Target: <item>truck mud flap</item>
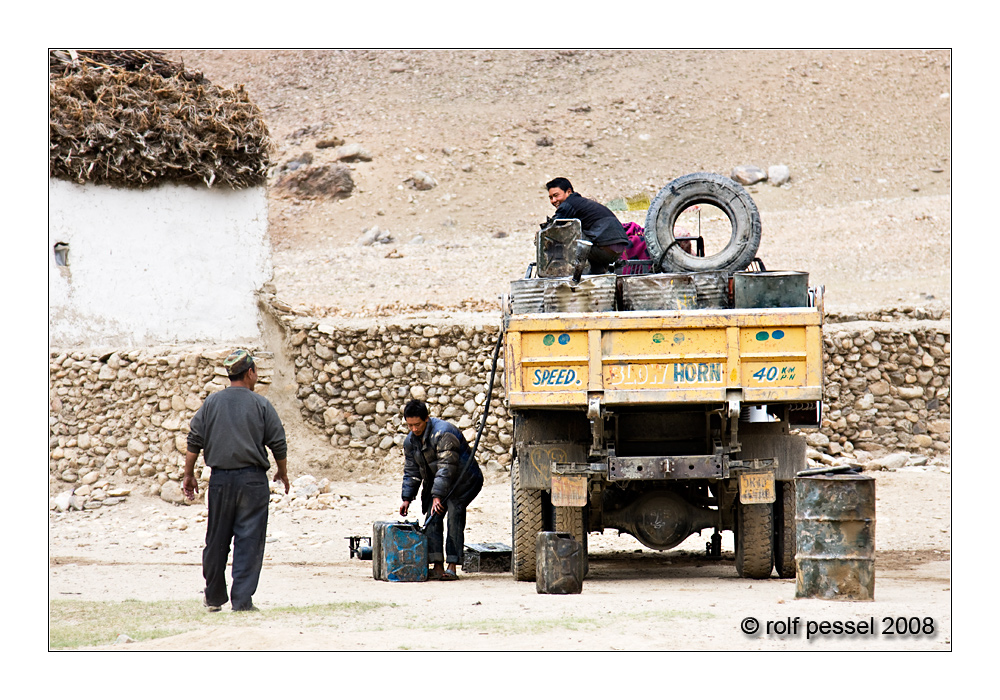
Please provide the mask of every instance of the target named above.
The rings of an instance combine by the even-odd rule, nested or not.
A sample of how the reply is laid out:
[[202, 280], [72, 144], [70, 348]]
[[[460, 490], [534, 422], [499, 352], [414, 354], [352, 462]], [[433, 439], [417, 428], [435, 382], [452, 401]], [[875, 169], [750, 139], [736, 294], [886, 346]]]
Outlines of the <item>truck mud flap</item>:
[[806, 465], [806, 442], [804, 436], [788, 434], [786, 425], [782, 423], [741, 423], [739, 427], [739, 439], [742, 450], [732, 456], [744, 461], [756, 459], [774, 459], [779, 465], [775, 473], [775, 478], [780, 481], [791, 481]]
[[518, 449], [518, 459], [520, 474], [520, 483], [522, 488], [537, 490], [548, 490], [550, 486], [552, 465], [556, 463], [579, 462], [585, 462], [587, 458], [586, 447], [577, 443], [534, 443]]

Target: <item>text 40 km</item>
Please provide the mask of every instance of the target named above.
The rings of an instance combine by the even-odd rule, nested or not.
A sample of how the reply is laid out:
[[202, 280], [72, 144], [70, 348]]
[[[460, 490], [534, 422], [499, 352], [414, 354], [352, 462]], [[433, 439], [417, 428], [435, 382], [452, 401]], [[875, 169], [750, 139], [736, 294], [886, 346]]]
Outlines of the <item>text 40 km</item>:
[[789, 366], [779, 367], [773, 365], [762, 367], [751, 375], [760, 382], [790, 381], [795, 379], [795, 366]]

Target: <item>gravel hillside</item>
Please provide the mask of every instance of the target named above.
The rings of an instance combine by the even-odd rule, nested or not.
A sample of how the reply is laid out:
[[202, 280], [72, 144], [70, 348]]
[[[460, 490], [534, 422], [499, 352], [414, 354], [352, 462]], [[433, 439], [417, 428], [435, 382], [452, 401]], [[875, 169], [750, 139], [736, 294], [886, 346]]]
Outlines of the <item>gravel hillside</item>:
[[[571, 50], [353, 51], [175, 51], [169, 55], [221, 85], [243, 84], [263, 110], [275, 142], [270, 215], [278, 296], [317, 315], [379, 315], [430, 309], [495, 310], [497, 298], [533, 258], [533, 232], [552, 211], [542, 185], [554, 176], [567, 176], [582, 195], [602, 201], [643, 192], [652, 195], [674, 178], [697, 170], [729, 174], [736, 165], [788, 165], [792, 180], [779, 188], [764, 182], [749, 188], [761, 212], [764, 232], [760, 255], [770, 269], [808, 270], [811, 284], [826, 285], [828, 310], [851, 311], [901, 306], [946, 307], [950, 304], [951, 232], [950, 53], [946, 51], [618, 51]], [[340, 165], [349, 168], [354, 187], [347, 198], [297, 196], [276, 185], [296, 162], [312, 159], [309, 168]], [[371, 160], [338, 161], [336, 144], [358, 144]], [[377, 225], [389, 242], [360, 246], [363, 233]], [[424, 191], [410, 185], [419, 170], [437, 183]]]

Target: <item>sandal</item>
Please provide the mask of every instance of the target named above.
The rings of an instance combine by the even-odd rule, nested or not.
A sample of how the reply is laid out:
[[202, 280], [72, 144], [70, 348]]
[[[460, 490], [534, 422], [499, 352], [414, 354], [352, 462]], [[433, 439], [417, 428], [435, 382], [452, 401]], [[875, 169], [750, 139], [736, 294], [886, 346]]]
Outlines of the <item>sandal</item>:
[[442, 574], [437, 572], [431, 568], [428, 572], [427, 579], [428, 581], [441, 580]]
[[443, 581], [454, 581], [459, 580], [459, 576], [456, 573], [449, 570], [445, 570], [443, 574], [441, 575], [440, 580]]

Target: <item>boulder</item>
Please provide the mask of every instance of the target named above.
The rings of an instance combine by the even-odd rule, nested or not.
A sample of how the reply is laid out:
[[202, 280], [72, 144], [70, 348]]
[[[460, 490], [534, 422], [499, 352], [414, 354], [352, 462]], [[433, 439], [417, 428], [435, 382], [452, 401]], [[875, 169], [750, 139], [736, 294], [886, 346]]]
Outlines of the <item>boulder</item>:
[[169, 503], [180, 504], [187, 502], [180, 483], [172, 480], [168, 480], [162, 484], [159, 495], [161, 499]]
[[747, 186], [755, 184], [768, 179], [768, 173], [759, 167], [750, 165], [736, 166], [730, 174], [730, 178], [742, 185]]
[[778, 187], [790, 181], [790, 171], [787, 165], [773, 165], [768, 168], [766, 179], [770, 185]]
[[308, 166], [286, 174], [279, 179], [275, 185], [276, 189], [301, 198], [313, 198], [326, 197], [336, 199], [344, 199], [351, 195], [355, 186], [349, 169], [343, 166], [322, 164], [318, 166]]
[[813, 432], [806, 435], [806, 443], [811, 447], [817, 448], [818, 447], [824, 447], [830, 444], [830, 438], [821, 432]]
[[894, 453], [871, 460], [867, 467], [885, 470], [892, 470], [900, 468], [906, 465], [910, 455], [907, 453]]
[[418, 190], [429, 190], [437, 186], [438, 183], [434, 177], [423, 171], [416, 171], [403, 182], [412, 188]]
[[372, 154], [359, 143], [352, 143], [338, 147], [333, 154], [333, 159], [344, 162], [359, 162], [357, 161], [367, 162], [372, 160]]

